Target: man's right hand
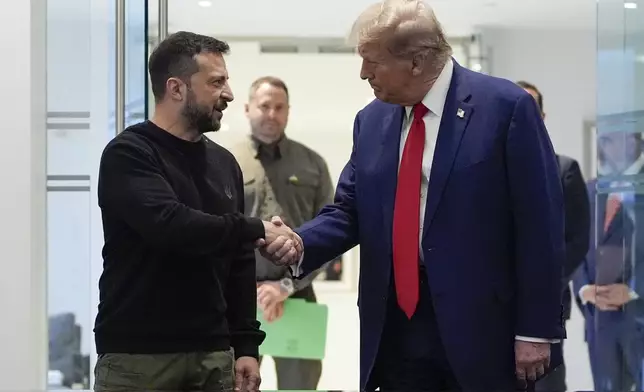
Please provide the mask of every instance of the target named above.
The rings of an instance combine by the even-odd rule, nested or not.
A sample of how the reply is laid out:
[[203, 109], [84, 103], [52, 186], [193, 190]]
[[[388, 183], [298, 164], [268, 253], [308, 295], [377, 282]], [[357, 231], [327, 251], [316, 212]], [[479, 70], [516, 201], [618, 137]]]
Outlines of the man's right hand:
[[279, 320], [283, 316], [284, 310], [284, 302], [278, 302], [262, 310], [263, 319], [269, 323]]
[[597, 289], [595, 285], [587, 285], [583, 287], [583, 291], [579, 294], [581, 294], [581, 299], [585, 302], [590, 303], [594, 305], [596, 303], [596, 299]]
[[264, 221], [265, 237], [257, 241], [257, 245], [262, 256], [270, 260], [277, 265], [290, 265], [297, 264], [303, 253], [303, 246], [301, 238], [287, 226], [285, 225], [279, 217], [273, 217], [271, 222]]

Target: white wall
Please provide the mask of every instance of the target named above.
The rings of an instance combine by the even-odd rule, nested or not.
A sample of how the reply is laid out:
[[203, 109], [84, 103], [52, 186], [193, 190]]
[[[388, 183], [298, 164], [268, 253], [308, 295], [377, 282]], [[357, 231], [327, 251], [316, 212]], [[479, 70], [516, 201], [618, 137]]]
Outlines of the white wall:
[[492, 75], [514, 80], [526, 80], [536, 85], [543, 93], [546, 116], [546, 124], [557, 152], [573, 157], [583, 164], [586, 154], [583, 148], [582, 128], [584, 119], [594, 120], [596, 111], [596, 33], [592, 30], [514, 30], [482, 28], [483, 44], [489, 48], [490, 59], [489, 66]]
[[46, 294], [45, 169], [46, 165], [45, 124], [45, 71], [42, 65], [45, 59], [45, 33], [42, 27], [45, 23], [45, 13], [41, 1], [1, 1], [0, 6], [0, 47], [8, 54], [0, 64], [0, 74], [5, 75], [3, 86], [6, 92], [0, 98], [0, 115], [2, 119], [2, 144], [4, 148], [0, 157], [0, 179], [3, 188], [0, 194], [0, 272], [0, 354], [0, 390], [26, 391], [44, 389], [46, 378], [47, 337], [45, 312], [46, 306]]
[[[589, 152], [584, 151], [582, 130], [584, 120], [594, 120], [595, 116], [596, 84], [596, 36], [594, 31], [530, 30], [510, 30], [485, 28], [481, 30], [484, 45], [489, 48], [491, 74], [515, 81], [526, 80], [536, 85], [543, 93], [546, 116], [546, 124], [557, 152], [573, 157], [582, 163]], [[575, 307], [572, 317], [567, 326], [568, 336], [565, 348], [566, 363], [568, 367], [567, 381], [569, 390], [592, 390], [593, 386], [586, 345], [583, 340], [583, 319]], [[591, 173], [584, 173], [587, 178]]]
[[227, 147], [243, 139], [249, 132], [248, 122], [244, 113], [244, 104], [248, 102], [248, 88], [256, 78], [267, 75], [271, 75], [283, 78], [289, 88], [291, 108], [287, 133], [289, 137], [304, 143], [317, 151], [327, 159], [332, 176], [335, 182], [350, 154], [352, 143], [352, 127], [355, 114], [374, 97], [368, 84], [359, 78], [360, 58], [351, 54], [264, 54], [259, 52], [259, 45], [254, 42], [231, 42], [231, 53], [226, 59], [230, 77], [230, 83], [236, 98], [225, 112], [221, 131], [208, 135], [214, 140]]

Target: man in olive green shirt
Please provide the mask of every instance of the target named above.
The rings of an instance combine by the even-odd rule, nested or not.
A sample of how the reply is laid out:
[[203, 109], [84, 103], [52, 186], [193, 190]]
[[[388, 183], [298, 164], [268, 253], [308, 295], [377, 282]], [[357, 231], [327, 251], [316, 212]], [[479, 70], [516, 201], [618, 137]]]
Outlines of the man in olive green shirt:
[[[289, 100], [288, 89], [283, 81], [274, 77], [262, 77], [251, 85], [246, 112], [251, 128], [251, 136], [244, 142], [231, 149], [243, 170], [246, 214], [270, 220], [274, 216], [280, 216], [287, 226], [296, 227], [315, 217], [322, 207], [332, 202], [334, 189], [326, 163], [320, 155], [302, 144], [289, 139], [285, 135], [289, 112]], [[294, 281], [287, 266], [277, 266], [256, 252], [258, 292], [258, 304], [266, 321], [271, 322], [281, 317], [284, 310], [283, 303], [288, 298], [300, 298], [313, 302], [317, 301], [311, 283], [317, 274], [311, 274], [307, 279]], [[276, 367], [278, 390], [316, 390], [321, 373], [321, 361], [300, 359], [274, 358]]]

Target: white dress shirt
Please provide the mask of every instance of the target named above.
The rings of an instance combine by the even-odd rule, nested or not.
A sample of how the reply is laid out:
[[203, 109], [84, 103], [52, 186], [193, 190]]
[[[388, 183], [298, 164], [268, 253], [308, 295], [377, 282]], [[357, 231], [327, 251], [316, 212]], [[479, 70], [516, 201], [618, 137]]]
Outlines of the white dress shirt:
[[[425, 126], [425, 139], [422, 163], [422, 171], [420, 201], [419, 232], [421, 240], [424, 226], [424, 220], [427, 198], [429, 179], [439, 129], [442, 116], [453, 73], [453, 63], [451, 58], [447, 63], [432, 87], [421, 102], [430, 110], [427, 113], [423, 118]], [[409, 134], [413, 120], [412, 106], [405, 107], [406, 115], [402, 124], [400, 145], [399, 152], [399, 165], [402, 158], [406, 140]], [[424, 258], [422, 250], [422, 244], [419, 243], [421, 249], [419, 253], [421, 259]]]

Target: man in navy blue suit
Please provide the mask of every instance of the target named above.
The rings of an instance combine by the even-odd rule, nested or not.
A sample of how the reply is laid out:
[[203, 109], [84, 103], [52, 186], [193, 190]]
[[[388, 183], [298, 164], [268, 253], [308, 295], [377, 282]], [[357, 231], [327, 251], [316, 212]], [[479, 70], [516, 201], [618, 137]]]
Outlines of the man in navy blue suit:
[[[561, 299], [562, 263], [565, 255], [563, 196], [556, 158], [537, 106], [532, 96], [514, 83], [466, 70], [451, 57], [451, 49], [432, 10], [420, 0], [388, 0], [368, 8], [355, 23], [352, 33], [363, 61], [360, 76], [372, 86], [376, 99], [358, 113], [354, 125], [353, 150], [339, 180], [333, 205], [326, 206], [317, 217], [297, 229], [304, 247], [295, 275], [305, 275], [359, 244], [361, 261], [358, 303], [361, 323], [360, 390], [452, 390], [485, 391], [516, 390], [517, 380], [536, 379], [562, 362], [559, 342], [564, 338]], [[262, 252], [276, 262], [293, 262], [290, 240], [285, 237], [263, 246]]]
[[580, 300], [585, 320], [585, 335], [588, 346], [596, 391], [630, 391], [634, 385], [636, 391], [644, 391], [644, 301], [644, 234], [644, 197], [634, 191], [637, 178], [644, 174], [644, 148], [641, 134], [630, 134], [622, 132], [601, 134], [598, 141], [599, 155], [599, 178], [588, 182], [592, 222], [589, 235], [592, 244], [584, 262], [575, 274], [573, 287]]

